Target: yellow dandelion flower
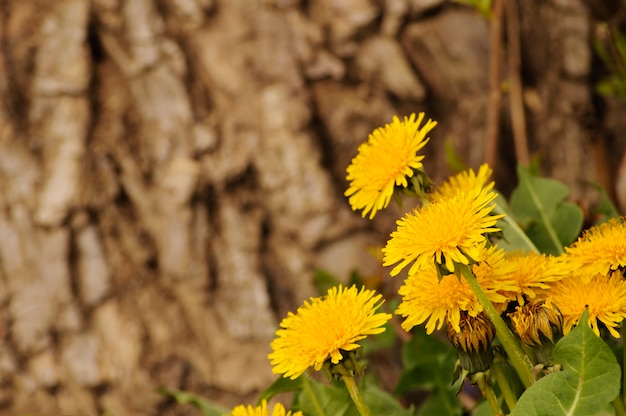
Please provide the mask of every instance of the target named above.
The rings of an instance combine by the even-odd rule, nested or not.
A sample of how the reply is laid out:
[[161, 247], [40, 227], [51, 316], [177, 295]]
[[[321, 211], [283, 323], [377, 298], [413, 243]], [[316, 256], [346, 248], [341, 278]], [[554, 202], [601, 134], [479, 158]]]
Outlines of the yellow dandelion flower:
[[413, 274], [433, 262], [444, 265], [449, 272], [454, 272], [454, 263], [470, 264], [477, 254], [477, 247], [485, 241], [485, 233], [500, 231], [494, 225], [504, 215], [489, 215], [495, 205], [488, 205], [497, 197], [495, 193], [483, 188], [476, 188], [470, 191], [457, 193], [454, 197], [442, 199], [414, 210], [397, 221], [398, 229], [391, 234], [390, 239], [382, 250], [384, 254], [383, 266], [389, 266], [398, 263], [391, 272], [392, 277], [396, 275], [405, 267], [414, 261], [408, 273]]
[[[405, 318], [401, 326], [408, 331], [415, 326], [426, 322], [425, 326], [427, 333], [431, 333], [436, 329], [441, 329], [445, 320], [455, 331], [460, 332], [460, 321], [464, 313], [475, 318], [483, 309], [470, 286], [464, 278], [460, 279], [454, 274], [443, 276], [440, 281], [434, 262], [425, 268], [409, 275], [399, 290], [402, 300], [395, 313]], [[503, 252], [495, 247], [487, 249], [483, 247], [481, 253], [478, 257], [482, 261], [472, 266], [477, 280], [490, 300], [495, 303], [503, 302], [507, 299], [499, 292], [515, 290], [515, 282], [512, 278], [512, 267], [505, 262]]]
[[430, 140], [425, 136], [438, 124], [430, 119], [421, 129], [420, 125], [424, 117], [424, 113], [419, 113], [418, 117], [412, 114], [401, 122], [395, 115], [391, 123], [377, 129], [369, 135], [368, 141], [359, 146], [357, 155], [347, 169], [347, 180], [351, 182], [345, 193], [353, 210], [362, 209], [363, 218], [369, 213], [369, 219], [373, 218], [378, 211], [388, 206], [394, 191], [395, 187], [408, 188], [408, 178], [412, 177], [416, 170], [422, 169], [422, 161], [424, 157], [417, 152]]
[[559, 281], [572, 272], [572, 269], [562, 258], [544, 254], [532, 252], [519, 251], [507, 253], [507, 259], [514, 267], [513, 277], [517, 284], [517, 291], [507, 293], [508, 300], [516, 300], [520, 305], [524, 304], [526, 300], [534, 299], [538, 293], [542, 293], [549, 289], [549, 283]]
[[576, 242], [566, 249], [567, 254], [576, 268], [586, 275], [606, 274], [610, 271], [626, 268], [626, 217], [621, 217], [618, 219], [612, 219], [606, 222], [593, 227], [586, 231]]
[[509, 299], [506, 294], [516, 294], [521, 291], [514, 276], [515, 272], [515, 264], [511, 263], [506, 257], [505, 251], [497, 246], [492, 246], [486, 249], [483, 243], [479, 248], [479, 254], [476, 259], [477, 263], [471, 266], [473, 274], [475, 275], [478, 282], [485, 290], [493, 290], [489, 298], [500, 312], [506, 309]]
[[325, 361], [330, 360], [333, 365], [339, 363], [342, 358], [342, 351], [351, 351], [360, 347], [356, 342], [363, 339], [368, 335], [381, 333], [386, 329], [382, 326], [391, 318], [390, 314], [376, 313], [376, 309], [382, 304], [381, 295], [376, 295], [374, 291], [362, 288], [359, 292], [355, 286], [345, 288], [341, 286], [330, 288], [324, 297], [311, 298], [300, 306], [295, 314], [290, 312], [282, 321], [276, 337], [271, 344], [273, 352], [269, 354], [274, 373], [295, 379], [312, 366], [316, 371], [321, 369]]
[[493, 182], [487, 183], [493, 172], [487, 163], [480, 166], [477, 174], [472, 168], [461, 172], [451, 177], [445, 182], [434, 190], [434, 191], [431, 195], [431, 200], [434, 201], [455, 196], [457, 192], [468, 192], [477, 188], [485, 188], [490, 191], [493, 188], [495, 183]]
[[267, 401], [263, 400], [260, 406], [254, 406], [248, 405], [249, 406], [240, 405], [234, 408], [231, 413], [225, 416], [303, 416], [301, 410], [294, 413], [286, 410], [282, 404], [278, 403], [274, 406], [273, 411], [270, 413], [267, 406]]
[[626, 318], [626, 282], [618, 272], [605, 275], [598, 274], [591, 277], [581, 274], [576, 274], [565, 278], [552, 284], [547, 299], [547, 303], [556, 306], [563, 316], [563, 331], [566, 335], [571, 329], [573, 325], [577, 324], [585, 309], [589, 308], [589, 324], [595, 333], [599, 336], [598, 320], [604, 324], [614, 338], [619, 338], [619, 334], [616, 329], [622, 320]]
[[562, 317], [559, 311], [552, 307], [548, 307], [543, 299], [535, 298], [523, 305], [518, 305], [515, 311], [508, 314], [511, 320], [511, 324], [515, 332], [520, 338], [523, 343], [529, 346], [540, 346], [546, 339], [554, 343], [556, 338], [560, 335], [562, 326]]

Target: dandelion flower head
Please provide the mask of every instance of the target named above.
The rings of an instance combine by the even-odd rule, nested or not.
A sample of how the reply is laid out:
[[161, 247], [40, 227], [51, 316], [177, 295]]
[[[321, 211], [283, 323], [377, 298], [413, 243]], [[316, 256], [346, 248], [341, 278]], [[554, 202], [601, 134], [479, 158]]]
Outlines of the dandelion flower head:
[[454, 272], [454, 263], [469, 265], [478, 253], [478, 247], [486, 240], [485, 233], [500, 231], [494, 225], [504, 215], [490, 215], [495, 205], [490, 205], [496, 197], [495, 193], [483, 188], [476, 188], [467, 192], [458, 192], [454, 197], [441, 199], [412, 211], [397, 221], [397, 230], [392, 233], [390, 239], [382, 250], [384, 254], [383, 265], [388, 266], [398, 263], [390, 273], [394, 277], [404, 268], [414, 261], [407, 274], [414, 274], [420, 269], [433, 262], [444, 265], [449, 272]]
[[434, 201], [455, 196], [457, 192], [468, 192], [477, 188], [485, 188], [490, 191], [494, 186], [494, 182], [487, 183], [493, 172], [487, 163], [480, 166], [477, 174], [472, 168], [465, 170], [451, 177], [445, 182], [435, 189], [431, 196], [431, 200]]
[[418, 118], [413, 114], [401, 121], [394, 115], [392, 123], [377, 129], [369, 135], [368, 140], [359, 146], [357, 154], [347, 169], [347, 180], [351, 183], [345, 193], [353, 210], [361, 210], [364, 218], [369, 212], [369, 219], [373, 218], [378, 211], [388, 206], [396, 186], [404, 188], [408, 187], [408, 178], [412, 177], [415, 171], [423, 167], [422, 161], [424, 156], [417, 153], [430, 140], [425, 136], [438, 124], [430, 119], [421, 129], [420, 125], [424, 117], [424, 113], [419, 113]]
[[[460, 332], [460, 321], [464, 313], [475, 318], [483, 309], [470, 286], [465, 279], [452, 274], [443, 276], [440, 281], [434, 262], [406, 278], [398, 293], [403, 298], [395, 313], [407, 319], [401, 324], [404, 329], [408, 331], [412, 328], [425, 322], [426, 331], [430, 334], [436, 329], [441, 329], [446, 319], [455, 332]], [[490, 300], [495, 303], [503, 302], [505, 298], [500, 292], [514, 289], [514, 280], [512, 280], [512, 268], [508, 266], [501, 251], [493, 247], [486, 250], [483, 245], [482, 253], [479, 257], [483, 262], [472, 265], [477, 280]]]
[[273, 367], [272, 372], [295, 379], [311, 367], [318, 371], [328, 359], [335, 365], [342, 359], [342, 351], [352, 351], [359, 347], [358, 341], [369, 335], [381, 333], [385, 330], [384, 325], [392, 316], [388, 313], [376, 313], [376, 309], [382, 304], [381, 295], [376, 295], [374, 291], [362, 288], [359, 292], [355, 286], [346, 288], [339, 285], [328, 290], [326, 296], [313, 298], [301, 305], [295, 314], [290, 312], [282, 321], [276, 337], [271, 343], [272, 351], [268, 356]]
[[231, 413], [226, 416], [303, 416], [301, 410], [294, 413], [287, 411], [281, 403], [277, 403], [270, 414], [267, 405], [267, 401], [263, 400], [260, 406], [255, 406], [247, 405], [249, 406], [240, 405], [234, 408]]
[[547, 299], [546, 303], [555, 305], [563, 316], [563, 331], [566, 335], [571, 329], [573, 325], [577, 324], [585, 309], [589, 308], [589, 324], [595, 333], [599, 335], [598, 321], [602, 322], [613, 337], [619, 338], [618, 327], [622, 320], [626, 318], [626, 280], [618, 273], [614, 273], [602, 275], [598, 274], [591, 277], [579, 273], [567, 277], [552, 284]]
[[566, 248], [566, 252], [573, 264], [587, 275], [606, 274], [610, 271], [626, 268], [626, 217], [614, 218], [604, 223], [595, 226], [586, 231], [575, 243]]
[[513, 277], [516, 282], [517, 290], [513, 292], [507, 293], [509, 300], [516, 300], [521, 306], [527, 301], [536, 298], [539, 293], [544, 293], [548, 289], [551, 282], [555, 282], [562, 279], [573, 271], [571, 266], [563, 260], [563, 258], [540, 253], [532, 252], [516, 251], [507, 253], [507, 259], [514, 267]]

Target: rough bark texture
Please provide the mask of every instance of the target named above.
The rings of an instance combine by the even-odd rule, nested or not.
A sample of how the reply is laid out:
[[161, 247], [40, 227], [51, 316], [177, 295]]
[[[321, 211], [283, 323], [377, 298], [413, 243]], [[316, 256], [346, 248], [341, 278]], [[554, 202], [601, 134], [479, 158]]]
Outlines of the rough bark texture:
[[[441, 123], [432, 134], [425, 163], [437, 181], [449, 173], [443, 156], [446, 139], [472, 168], [483, 161], [489, 49], [488, 21], [467, 7], [441, 0], [267, 0], [0, 0], [0, 301], [6, 331], [0, 346], [0, 414], [96, 415], [106, 411], [113, 415], [183, 414], [154, 390], [158, 387], [188, 389], [208, 396], [228, 406], [250, 400], [273, 380], [266, 357], [278, 320], [312, 294], [311, 271], [318, 266], [345, 278], [353, 268], [368, 276], [382, 273], [367, 248], [382, 244], [399, 211], [385, 212], [370, 224], [351, 211], [343, 197], [345, 168], [370, 130], [390, 121], [392, 115], [423, 111]], [[522, 60], [531, 153], [539, 155], [545, 174], [565, 181], [578, 201], [587, 197], [583, 180], [600, 180], [625, 205], [626, 163], [617, 171], [625, 146], [622, 103], [610, 102], [600, 121], [594, 114], [590, 36], [593, 20], [583, 1], [520, 1]], [[507, 118], [503, 120], [497, 181], [511, 188], [515, 165]], [[589, 153], [601, 156], [591, 163]]]

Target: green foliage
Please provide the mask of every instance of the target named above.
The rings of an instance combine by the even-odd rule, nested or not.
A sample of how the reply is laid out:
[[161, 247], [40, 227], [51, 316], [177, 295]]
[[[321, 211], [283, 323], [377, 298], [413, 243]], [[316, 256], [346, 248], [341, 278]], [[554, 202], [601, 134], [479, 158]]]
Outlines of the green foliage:
[[601, 197], [600, 203], [595, 207], [592, 208], [591, 212], [597, 216], [598, 216], [597, 223], [601, 223], [606, 221], [612, 218], [616, 218], [620, 216], [620, 214], [608, 195], [606, 190], [598, 184], [592, 183], [588, 183], [588, 185], [594, 188], [600, 193]]
[[[263, 400], [269, 400], [278, 393], [294, 392], [292, 410], [301, 410], [305, 415], [324, 416], [358, 416], [359, 414], [346, 389], [341, 382], [325, 383], [314, 380], [305, 374], [293, 380], [279, 376], [274, 383], [260, 394], [259, 403]], [[405, 416], [411, 416], [415, 414], [413, 409], [406, 409], [401, 406], [396, 398], [378, 387], [369, 380], [364, 381], [360, 389], [368, 406], [374, 415]]]
[[[338, 286], [341, 282], [336, 276], [322, 269], [316, 269], [313, 274], [313, 284], [319, 294], [322, 295], [326, 294], [330, 288]], [[345, 285], [347, 287], [354, 285], [359, 286], [363, 286], [363, 281], [361, 277], [358, 272], [354, 271], [350, 274], [348, 281]]]
[[203, 416], [221, 416], [230, 412], [230, 410], [199, 396], [189, 392], [167, 389], [160, 389], [159, 392], [168, 397], [174, 398], [178, 404], [188, 404], [197, 408]]
[[[558, 342], [554, 349], [553, 354], [556, 363], [562, 365], [562, 371], [555, 371], [540, 379], [523, 394], [510, 416], [542, 416], [577, 415], [584, 416], [601, 414], [606, 412], [612, 400], [620, 393], [620, 368], [613, 353], [606, 343], [594, 334], [587, 324], [580, 324]], [[587, 322], [589, 314], [587, 310], [581, 318], [581, 322]]]
[[457, 357], [456, 352], [450, 344], [435, 336], [426, 334], [424, 328], [418, 327], [413, 330], [413, 338], [403, 347], [403, 364], [404, 370], [396, 388], [397, 394], [402, 394], [414, 389], [418, 389], [429, 392], [429, 396], [419, 409], [419, 415], [429, 415], [454, 416], [461, 415], [462, 411], [460, 402], [457, 396], [458, 387], [451, 384], [455, 364]]
[[518, 172], [519, 184], [512, 194], [510, 203], [512, 212], [517, 221], [521, 224], [526, 234], [541, 252], [557, 255], [563, 252], [563, 247], [572, 243], [581, 232], [583, 220], [583, 212], [577, 205], [564, 200], [569, 194], [569, 189], [559, 181], [532, 176], [524, 167], [518, 165]]
[[603, 95], [613, 96], [622, 98], [626, 97], [626, 36], [617, 29], [607, 24], [601, 24], [597, 27], [596, 34], [593, 44], [596, 53], [603, 62], [610, 73], [596, 85], [597, 92]]
[[534, 244], [519, 226], [515, 220], [514, 215], [507, 201], [502, 195], [498, 194], [495, 200], [497, 206], [494, 212], [498, 214], [505, 214], [505, 217], [501, 219], [497, 222], [497, 227], [501, 229], [502, 238], [497, 245], [506, 251], [538, 251]]

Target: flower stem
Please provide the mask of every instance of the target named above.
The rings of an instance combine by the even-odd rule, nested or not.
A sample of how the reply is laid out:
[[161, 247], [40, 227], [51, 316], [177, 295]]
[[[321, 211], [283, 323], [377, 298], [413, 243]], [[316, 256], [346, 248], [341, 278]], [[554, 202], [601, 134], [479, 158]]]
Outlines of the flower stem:
[[496, 396], [492, 386], [488, 384], [485, 388], [484, 395], [488, 402], [494, 416], [502, 416], [503, 414], [502, 410], [499, 404]]
[[494, 362], [491, 368], [491, 373], [494, 377], [501, 391], [505, 401], [510, 411], [515, 407], [517, 402], [517, 398], [511, 387], [509, 381], [503, 371], [503, 363]]
[[483, 308], [486, 314], [496, 328], [496, 335], [507, 354], [510, 362], [520, 378], [526, 389], [535, 381], [529, 365], [530, 360], [524, 353], [519, 344], [479, 284], [469, 266], [460, 264], [457, 265]]
[[370, 411], [362, 397], [355, 382], [354, 378], [350, 375], [345, 374], [341, 377], [345, 384], [352, 399], [356, 406], [358, 411], [361, 416], [371, 416]]
[[[621, 403], [623, 409], [626, 401], [626, 343], [623, 343], [622, 346], [623, 351], [622, 374], [622, 390]], [[623, 340], [626, 333], [626, 319], [621, 321], [622, 338]], [[621, 414], [626, 414], [625, 412]], [[617, 412], [617, 407], [616, 410]]]
[[612, 402], [612, 404], [615, 410], [617, 416], [622, 416], [626, 415], [626, 409], [622, 400], [620, 396], [618, 395]]

